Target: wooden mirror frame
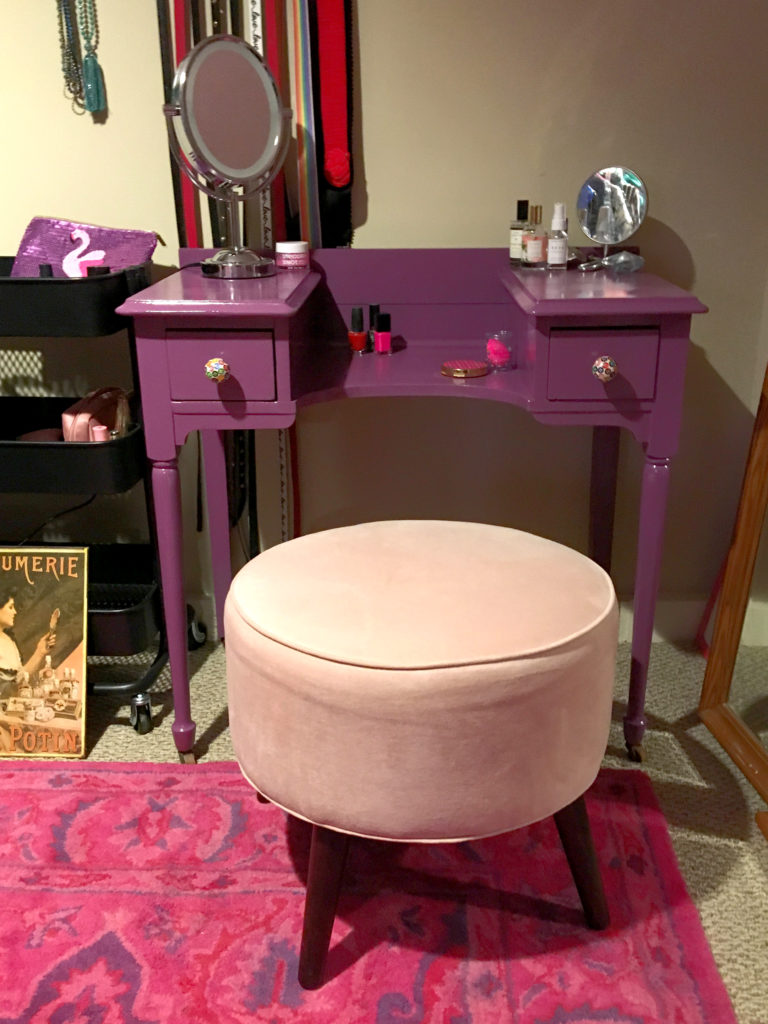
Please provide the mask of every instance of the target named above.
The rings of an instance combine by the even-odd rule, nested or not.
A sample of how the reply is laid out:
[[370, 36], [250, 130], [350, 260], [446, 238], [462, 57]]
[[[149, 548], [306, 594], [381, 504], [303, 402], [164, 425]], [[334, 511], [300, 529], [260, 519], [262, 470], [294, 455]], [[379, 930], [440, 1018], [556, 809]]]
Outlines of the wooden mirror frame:
[[[734, 668], [739, 649], [757, 555], [768, 504], [768, 371], [767, 367], [753, 430], [730, 548], [727, 557], [712, 640], [700, 697], [699, 717], [764, 800], [768, 803], [768, 752], [758, 737], [728, 703]], [[768, 810], [756, 814], [757, 825], [768, 839]]]

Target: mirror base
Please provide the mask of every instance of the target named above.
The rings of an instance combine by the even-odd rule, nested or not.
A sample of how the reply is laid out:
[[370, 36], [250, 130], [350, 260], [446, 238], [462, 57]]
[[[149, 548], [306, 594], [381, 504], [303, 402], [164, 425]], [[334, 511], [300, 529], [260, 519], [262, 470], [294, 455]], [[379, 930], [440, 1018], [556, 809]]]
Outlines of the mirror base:
[[215, 276], [230, 279], [245, 279], [265, 277], [276, 274], [275, 260], [260, 255], [248, 249], [239, 248], [222, 250], [201, 262], [202, 273], [208, 276]]

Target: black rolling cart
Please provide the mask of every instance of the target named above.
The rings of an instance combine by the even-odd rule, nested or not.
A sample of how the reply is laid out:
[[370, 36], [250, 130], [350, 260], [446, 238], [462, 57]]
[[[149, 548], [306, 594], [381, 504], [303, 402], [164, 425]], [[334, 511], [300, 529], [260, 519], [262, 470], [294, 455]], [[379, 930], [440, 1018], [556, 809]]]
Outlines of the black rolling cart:
[[[150, 664], [143, 664], [118, 680], [100, 679], [88, 685], [89, 693], [117, 695], [131, 701], [131, 723], [140, 734], [152, 730], [150, 690], [168, 660], [155, 548], [150, 484], [145, 453], [132, 323], [114, 312], [120, 304], [148, 284], [148, 265], [82, 278], [10, 278], [13, 258], [0, 256], [0, 337], [59, 338], [101, 337], [127, 330], [134, 386], [130, 428], [121, 436], [105, 442], [18, 441], [20, 434], [61, 425], [61, 413], [78, 398], [0, 396], [0, 493], [99, 495], [124, 493], [143, 480], [149, 540], [146, 544], [113, 543], [89, 545], [87, 539], [73, 539], [71, 543], [89, 547], [88, 622], [87, 656], [120, 660], [157, 648]], [[19, 540], [3, 536], [0, 526], [0, 543], [12, 545]]]

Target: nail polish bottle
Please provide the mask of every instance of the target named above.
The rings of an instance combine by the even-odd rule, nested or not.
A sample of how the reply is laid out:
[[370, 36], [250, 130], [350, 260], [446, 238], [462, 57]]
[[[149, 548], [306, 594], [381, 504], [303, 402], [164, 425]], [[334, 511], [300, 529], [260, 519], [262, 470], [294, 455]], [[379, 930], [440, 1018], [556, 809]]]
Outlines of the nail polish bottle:
[[363, 327], [363, 307], [353, 307], [351, 314], [350, 330], [348, 332], [348, 337], [350, 348], [357, 354], [361, 354], [365, 353], [368, 336]]
[[522, 241], [524, 231], [528, 223], [529, 209], [529, 200], [518, 200], [516, 207], [516, 219], [511, 222], [510, 231], [509, 251], [510, 261], [513, 265], [519, 265], [522, 259]]
[[566, 269], [568, 260], [568, 245], [567, 222], [565, 211], [565, 203], [557, 201], [554, 205], [554, 211], [551, 224], [551, 228], [547, 236], [547, 266], [551, 269]]
[[369, 305], [368, 342], [367, 351], [373, 352], [375, 349], [374, 341], [375, 323], [376, 317], [380, 311], [380, 305], [376, 304], [374, 305]]
[[374, 349], [376, 353], [383, 354], [391, 354], [391, 319], [390, 314], [380, 312], [376, 314], [374, 328]]

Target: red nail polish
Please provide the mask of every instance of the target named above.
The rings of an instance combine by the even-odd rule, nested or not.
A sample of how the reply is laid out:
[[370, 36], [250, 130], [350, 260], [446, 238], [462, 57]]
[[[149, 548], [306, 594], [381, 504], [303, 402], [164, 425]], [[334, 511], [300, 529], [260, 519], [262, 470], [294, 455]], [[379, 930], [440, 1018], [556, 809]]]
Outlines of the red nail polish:
[[352, 309], [351, 318], [351, 327], [348, 333], [348, 338], [350, 347], [355, 353], [362, 354], [365, 352], [367, 341], [367, 333], [363, 328], [363, 311], [362, 307], [356, 307]]

